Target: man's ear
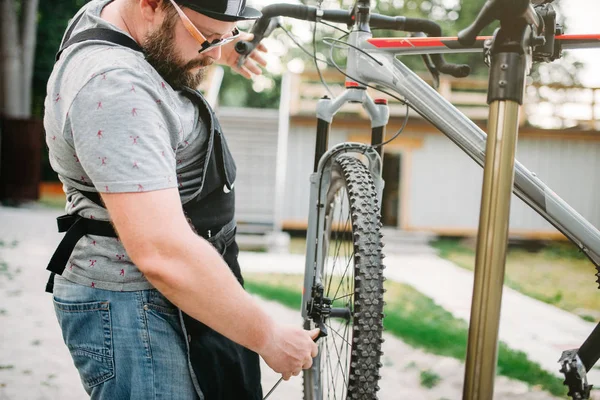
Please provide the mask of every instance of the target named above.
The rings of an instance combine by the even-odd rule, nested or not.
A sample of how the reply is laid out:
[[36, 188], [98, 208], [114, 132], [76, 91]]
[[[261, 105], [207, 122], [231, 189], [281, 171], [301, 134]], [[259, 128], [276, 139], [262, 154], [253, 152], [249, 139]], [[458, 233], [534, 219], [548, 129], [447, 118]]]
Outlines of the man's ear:
[[160, 24], [164, 18], [165, 13], [163, 7], [163, 3], [169, 0], [139, 0], [139, 8], [142, 16], [145, 20], [151, 24]]

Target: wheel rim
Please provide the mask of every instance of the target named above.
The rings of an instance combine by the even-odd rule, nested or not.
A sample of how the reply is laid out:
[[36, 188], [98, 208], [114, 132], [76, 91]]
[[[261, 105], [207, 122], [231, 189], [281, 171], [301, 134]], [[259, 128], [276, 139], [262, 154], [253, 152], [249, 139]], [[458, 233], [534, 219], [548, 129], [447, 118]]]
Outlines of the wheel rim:
[[[326, 213], [326, 235], [324, 242], [324, 252], [325, 256], [321, 278], [324, 288], [324, 296], [332, 300], [332, 311], [349, 310], [350, 316], [354, 309], [354, 247], [352, 241], [352, 222], [349, 210], [348, 194], [340, 176], [334, 173], [334, 181], [328, 194], [328, 201]], [[320, 399], [329, 400], [346, 399], [350, 374], [350, 366], [352, 335], [352, 318], [344, 317], [332, 317], [325, 321], [329, 336], [321, 339], [319, 345]]]

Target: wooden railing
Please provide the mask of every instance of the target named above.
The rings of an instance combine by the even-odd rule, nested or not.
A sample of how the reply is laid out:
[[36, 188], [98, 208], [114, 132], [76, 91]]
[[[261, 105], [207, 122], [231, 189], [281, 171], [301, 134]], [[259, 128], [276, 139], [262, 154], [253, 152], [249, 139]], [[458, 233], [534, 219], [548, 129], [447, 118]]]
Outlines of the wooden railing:
[[[525, 105], [521, 113], [521, 123], [548, 129], [557, 129], [576, 128], [600, 131], [600, 88], [569, 87], [558, 85], [540, 85], [534, 84], [527, 87]], [[488, 117], [487, 93], [488, 83], [486, 79], [467, 78], [459, 79], [442, 77], [437, 91], [473, 121], [486, 121]], [[292, 116], [314, 115], [317, 101], [327, 92], [315, 71], [308, 71], [293, 77], [292, 99], [290, 108]], [[368, 90], [372, 98], [384, 98], [388, 100], [391, 118], [405, 116], [405, 106], [389, 96], [369, 88]], [[340, 94], [344, 87], [344, 76], [334, 71], [324, 71], [323, 76], [334, 94]], [[366, 114], [360, 104], [347, 104], [338, 112], [358, 115], [366, 118]], [[409, 116], [421, 118], [412, 109]], [[429, 77], [422, 77], [428, 82]]]

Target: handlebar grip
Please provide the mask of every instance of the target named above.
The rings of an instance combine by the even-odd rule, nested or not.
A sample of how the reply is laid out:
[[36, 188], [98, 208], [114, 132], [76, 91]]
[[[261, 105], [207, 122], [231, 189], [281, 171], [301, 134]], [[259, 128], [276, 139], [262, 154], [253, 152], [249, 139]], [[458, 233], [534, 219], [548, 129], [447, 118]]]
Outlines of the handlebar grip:
[[263, 38], [269, 36], [273, 31], [275, 29], [280, 26], [280, 18], [272, 18], [267, 25], [265, 30], [257, 34], [253, 28], [251, 32], [254, 33], [254, 38], [250, 41], [238, 41], [235, 46], [235, 50], [240, 56], [238, 63], [238, 67], [244, 64], [245, 59], [256, 47], [261, 42]]
[[315, 21], [317, 14], [317, 8], [313, 6], [307, 6], [299, 4], [272, 4], [265, 7], [261, 10], [262, 15], [252, 27], [250, 32], [254, 35], [253, 41], [240, 41], [236, 44], [235, 49], [240, 55], [238, 66], [242, 65], [247, 55], [251, 53], [262, 39], [270, 34], [275, 28], [279, 26], [279, 18], [273, 18], [282, 16], [311, 21]]
[[476, 38], [479, 33], [490, 24], [496, 20], [501, 20], [520, 16], [524, 14], [530, 4], [530, 0], [487, 0], [475, 20], [471, 25], [459, 32], [458, 37], [459, 43], [465, 46], [469, 46], [475, 43]]

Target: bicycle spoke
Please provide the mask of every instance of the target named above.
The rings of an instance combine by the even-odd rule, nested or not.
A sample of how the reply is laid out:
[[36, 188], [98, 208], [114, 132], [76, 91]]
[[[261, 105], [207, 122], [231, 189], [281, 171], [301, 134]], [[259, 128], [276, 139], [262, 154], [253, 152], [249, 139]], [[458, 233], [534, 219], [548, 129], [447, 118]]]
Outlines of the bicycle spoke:
[[336, 331], [338, 330], [333, 329], [333, 328], [330, 324], [326, 323], [326, 327], [327, 325], [330, 329], [332, 331], [342, 338], [342, 340], [344, 340], [348, 346], [351, 346], [350, 342], [348, 342], [340, 333]]
[[[334, 336], [331, 336], [333, 343], [334, 341], [334, 345], [333, 347], [335, 348], [338, 359], [338, 365], [343, 372], [344, 368], [344, 367], [341, 362], [341, 356], [339, 352], [338, 351], [336, 342]], [[336, 331], [330, 326], [332, 325], [328, 325], [330, 329], [331, 330], [332, 330], [341, 337], [343, 341], [350, 345], [348, 341], [344, 338]], [[344, 387], [345, 385], [347, 390], [347, 384], [345, 378], [344, 381]], [[341, 351], [341, 347], [340, 345], [340, 349]], [[340, 344], [343, 345], [343, 343]], [[337, 372], [336, 375], [337, 377]]]
[[[339, 290], [342, 286], [344, 277], [345, 277], [349, 269], [350, 265], [351, 261], [352, 263], [352, 258], [350, 258], [347, 263], [346, 266], [344, 273], [341, 278], [335, 293], [333, 296], [334, 300], [339, 292]], [[348, 291], [350, 294], [350, 289], [349, 291], [350, 285], [350, 279], [346, 279]], [[329, 292], [326, 293], [329, 294]]]
[[[335, 236], [335, 249], [332, 262], [331, 263], [332, 269], [327, 286], [326, 294], [330, 293], [331, 287], [335, 273], [335, 267], [337, 264], [336, 262], [338, 258], [340, 253], [340, 249], [342, 248], [343, 240], [339, 238], [340, 233], [336, 228], [335, 232], [333, 229], [337, 227], [334, 226], [335, 219], [330, 222], [331, 229]], [[340, 210], [340, 221], [343, 207], [343, 201], [337, 196], [335, 203], [338, 203]], [[325, 260], [329, 260], [329, 249], [325, 249]]]
[[343, 295], [339, 297], [335, 297], [332, 301], [338, 300], [341, 299], [352, 296], [355, 294], [354, 291], [353, 292]]
[[[327, 357], [327, 359], [329, 366], [330, 374], [331, 372], [332, 385], [329, 386], [328, 391], [328, 398], [331, 391], [331, 387], [336, 387], [334, 386], [333, 377], [333, 372], [332, 368], [331, 361], [330, 357]], [[331, 353], [330, 352], [329, 349], [328, 341], [324, 342], [326, 343], [327, 354]], [[335, 389], [334, 392], [334, 400], [336, 399], [335, 393]]]
[[347, 267], [344, 272], [344, 273], [340, 279], [340, 283], [337, 288], [335, 294], [332, 296], [335, 298], [339, 292], [340, 289], [342, 285], [342, 282], [348, 271], [348, 267]]

